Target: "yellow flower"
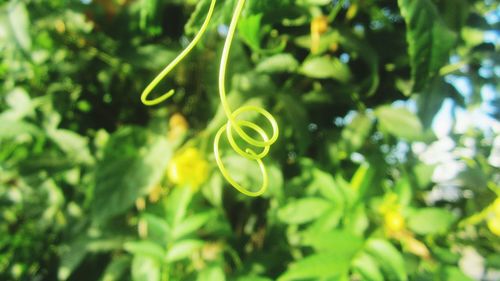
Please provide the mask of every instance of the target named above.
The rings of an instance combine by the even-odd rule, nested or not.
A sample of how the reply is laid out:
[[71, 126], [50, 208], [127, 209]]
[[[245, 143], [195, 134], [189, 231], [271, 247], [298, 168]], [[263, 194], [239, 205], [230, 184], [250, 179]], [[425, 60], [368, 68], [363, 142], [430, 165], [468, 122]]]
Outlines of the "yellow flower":
[[405, 228], [405, 222], [403, 217], [400, 212], [396, 211], [389, 211], [385, 213], [384, 218], [384, 225], [386, 229], [389, 233], [398, 233], [404, 230]]
[[500, 236], [500, 198], [497, 198], [491, 206], [492, 206], [492, 214], [490, 218], [488, 218], [487, 223], [488, 228], [491, 232], [497, 236]]
[[500, 216], [496, 215], [495, 216], [487, 220], [487, 224], [488, 228], [491, 232], [497, 236], [500, 236]]
[[492, 205], [493, 205], [493, 210], [494, 214], [498, 217], [500, 217], [500, 198], [497, 198]]
[[167, 171], [167, 175], [171, 182], [177, 185], [190, 185], [192, 189], [196, 189], [207, 179], [208, 173], [208, 163], [203, 158], [200, 152], [195, 148], [189, 148], [182, 150], [172, 159]]

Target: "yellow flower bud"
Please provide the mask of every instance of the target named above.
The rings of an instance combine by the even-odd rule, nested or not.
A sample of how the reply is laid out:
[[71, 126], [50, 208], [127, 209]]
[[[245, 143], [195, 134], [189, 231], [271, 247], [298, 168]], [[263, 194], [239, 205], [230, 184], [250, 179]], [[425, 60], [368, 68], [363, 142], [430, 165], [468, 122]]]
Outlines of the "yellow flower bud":
[[318, 50], [320, 45], [320, 39], [321, 35], [325, 33], [328, 29], [328, 18], [324, 16], [320, 16], [315, 18], [314, 18], [312, 22], [311, 23], [311, 52], [315, 54]]
[[311, 33], [315, 33], [320, 35], [324, 33], [328, 30], [328, 18], [325, 16], [320, 16], [315, 18], [314, 18], [312, 22], [311, 23]]
[[189, 128], [189, 124], [188, 123], [184, 116], [178, 113], [177, 113], [173, 115], [172, 115], [169, 121], [169, 126], [168, 139], [172, 141], [177, 139], [186, 133]]

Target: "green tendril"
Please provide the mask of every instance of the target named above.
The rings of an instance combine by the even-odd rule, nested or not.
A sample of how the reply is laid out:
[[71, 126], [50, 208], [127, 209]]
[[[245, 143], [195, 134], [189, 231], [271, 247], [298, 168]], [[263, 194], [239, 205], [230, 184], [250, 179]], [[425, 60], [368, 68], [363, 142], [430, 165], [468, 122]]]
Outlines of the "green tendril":
[[[262, 160], [269, 152], [271, 145], [275, 143], [279, 135], [279, 130], [278, 125], [274, 117], [267, 111], [261, 107], [253, 106], [243, 106], [237, 109], [233, 112], [228, 104], [225, 83], [225, 77], [230, 50], [231, 46], [236, 30], [238, 22], [245, 4], [245, 0], [238, 0], [229, 28], [223, 50], [221, 61], [219, 76], [219, 90], [222, 106], [229, 121], [221, 127], [217, 133], [214, 140], [214, 155], [218, 166], [225, 179], [236, 189], [245, 195], [255, 197], [263, 194], [267, 189], [269, 180], [267, 172]], [[252, 191], [242, 186], [233, 179], [223, 163], [219, 150], [219, 142], [224, 131], [231, 147], [240, 155], [248, 159], [257, 161], [263, 177], [261, 188], [256, 191]], [[263, 116], [271, 125], [273, 132], [270, 138], [262, 127], [252, 122], [244, 120], [237, 119], [243, 112], [255, 112]], [[233, 134], [233, 129], [239, 137], [250, 145], [262, 149], [260, 153], [255, 152], [252, 148], [243, 149], [235, 142]], [[260, 139], [253, 138], [246, 133], [243, 128], [249, 129], [257, 133], [260, 137]]]
[[170, 90], [162, 95], [158, 97], [148, 101], [148, 97], [151, 93], [164, 78], [186, 57], [192, 50], [199, 41], [205, 32], [207, 28], [213, 14], [215, 8], [216, 0], [212, 0], [210, 6], [207, 16], [204, 22], [199, 31], [194, 38], [186, 48], [169, 64], [160, 72], [144, 90], [142, 93], [141, 98], [142, 103], [148, 106], [153, 106], [163, 102], [175, 94], [175, 89]]
[[[269, 179], [265, 166], [262, 160], [269, 153], [271, 145], [275, 143], [279, 135], [279, 130], [278, 125], [274, 117], [267, 111], [261, 107], [253, 106], [242, 106], [232, 111], [228, 103], [225, 85], [225, 77], [230, 50], [240, 16], [245, 5], [245, 0], [238, 0], [229, 28], [225, 42], [222, 55], [219, 74], [219, 91], [222, 106], [228, 119], [227, 123], [222, 126], [218, 131], [214, 139], [214, 155], [217, 164], [223, 176], [235, 189], [248, 196], [255, 197], [261, 195], [267, 190]], [[225, 133], [230, 145], [238, 154], [247, 159], [257, 161], [263, 177], [262, 182], [262, 186], [256, 191], [252, 191], [242, 186], [233, 179], [223, 163], [219, 148], [220, 137]], [[216, 0], [212, 0], [207, 16], [200, 30], [191, 43], [146, 87], [141, 96], [141, 100], [145, 105], [150, 106], [156, 105], [170, 98], [175, 92], [173, 89], [154, 99], [148, 101], [148, 96], [157, 86], [170, 72], [174, 68], [188, 55], [204, 34], [207, 28], [214, 11]], [[244, 120], [238, 120], [238, 117], [244, 112], [254, 112], [260, 114], [270, 123], [273, 132], [271, 137], [266, 133], [264, 129], [255, 123]], [[233, 131], [244, 141], [250, 146], [261, 150], [258, 154], [252, 148], [248, 147], [244, 149], [237, 144], [234, 138]], [[257, 139], [248, 135], [244, 128], [255, 132], [261, 138]]]

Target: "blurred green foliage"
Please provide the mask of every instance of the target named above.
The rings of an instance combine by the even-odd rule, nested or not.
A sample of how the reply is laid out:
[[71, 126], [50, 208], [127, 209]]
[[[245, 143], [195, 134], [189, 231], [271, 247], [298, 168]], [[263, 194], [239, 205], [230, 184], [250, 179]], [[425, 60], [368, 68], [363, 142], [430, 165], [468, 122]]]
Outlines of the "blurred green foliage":
[[[249, 104], [264, 106], [277, 116], [282, 133], [266, 162], [270, 178], [270, 190], [257, 200], [240, 195], [223, 180], [214, 161], [211, 143], [217, 130], [226, 120], [219, 103], [217, 84], [218, 61], [235, 0], [219, 0], [213, 20], [201, 45], [177, 68], [161, 87], [177, 89], [177, 94], [165, 104], [150, 109], [140, 105], [139, 96], [146, 84], [186, 46], [201, 24], [211, 1], [145, 0], [13, 0], [0, 3], [0, 280], [227, 280], [250, 281], [279, 280], [498, 280], [500, 265], [500, 214], [499, 187], [500, 151], [498, 95], [498, 32], [498, 2], [475, 0], [349, 0], [248, 0], [231, 53], [228, 77], [229, 101], [234, 106]], [[491, 126], [464, 125], [450, 120], [451, 133], [437, 137], [430, 126], [444, 103], [449, 102], [456, 111], [475, 112], [486, 105], [493, 121]], [[235, 155], [227, 144], [221, 143], [224, 163], [237, 181], [258, 188], [261, 178], [257, 165]], [[493, 99], [483, 92], [493, 88]]]

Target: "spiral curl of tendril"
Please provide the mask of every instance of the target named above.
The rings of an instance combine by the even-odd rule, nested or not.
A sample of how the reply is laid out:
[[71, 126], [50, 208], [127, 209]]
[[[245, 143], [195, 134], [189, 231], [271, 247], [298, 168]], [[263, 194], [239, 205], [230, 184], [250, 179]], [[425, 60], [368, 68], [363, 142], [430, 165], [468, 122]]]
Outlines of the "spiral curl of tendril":
[[203, 36], [208, 26], [213, 14], [215, 8], [216, 0], [212, 0], [210, 6], [207, 16], [202, 25], [199, 31], [193, 39], [185, 49], [169, 64], [160, 72], [144, 90], [141, 95], [141, 102], [148, 106], [153, 106], [161, 103], [169, 98], [174, 95], [175, 91], [176, 90], [172, 89], [160, 96], [151, 100], [147, 98], [151, 93], [164, 78], [186, 57], [192, 50]]
[[[219, 75], [219, 91], [221, 103], [228, 120], [218, 131], [214, 139], [214, 155], [217, 164], [224, 178], [236, 189], [245, 195], [253, 197], [260, 196], [267, 190], [269, 179], [265, 166], [262, 160], [269, 153], [271, 145], [275, 143], [278, 138], [279, 134], [278, 124], [273, 116], [263, 108], [255, 106], [242, 106], [232, 111], [228, 103], [225, 85], [225, 77], [230, 49], [236, 30], [238, 22], [245, 4], [245, 0], [238, 0], [230, 25], [224, 46], [221, 61]], [[223, 164], [219, 148], [220, 137], [225, 133], [231, 147], [240, 155], [250, 160], [255, 160], [258, 164], [263, 177], [261, 187], [256, 191], [251, 191], [235, 181]], [[148, 106], [156, 105], [170, 98], [175, 92], [173, 89], [158, 97], [151, 100], [147, 98], [157, 86], [192, 50], [199, 41], [205, 32], [207, 28], [214, 11], [216, 0], [212, 0], [210, 6], [207, 16], [200, 30], [191, 42], [173, 61], [162, 70], [145, 89], [141, 96], [142, 103]], [[272, 128], [272, 134], [270, 138], [263, 128], [253, 122], [237, 119], [241, 114], [246, 112], [253, 112], [262, 115], [270, 124]], [[252, 148], [248, 148], [242, 149], [236, 142], [234, 138], [233, 131], [243, 140], [251, 146], [261, 149], [260, 153], [255, 152]], [[244, 128], [254, 131], [261, 139], [257, 139], [253, 138], [246, 133]]]
[[[239, 19], [245, 4], [245, 0], [238, 0], [229, 28], [223, 50], [220, 67], [219, 76], [219, 92], [222, 105], [228, 120], [217, 132], [214, 141], [214, 155], [218, 166], [223, 176], [235, 189], [248, 196], [255, 197], [261, 195], [267, 190], [269, 179], [265, 166], [261, 160], [269, 153], [271, 145], [275, 143], [279, 135], [278, 125], [274, 117], [267, 111], [261, 107], [253, 106], [243, 106], [238, 108], [233, 112], [228, 104], [225, 83], [225, 77], [231, 44], [233, 40]], [[250, 160], [255, 160], [258, 164], [263, 177], [261, 187], [256, 191], [251, 191], [236, 182], [225, 167], [222, 161], [219, 150], [219, 141], [224, 132], [231, 147], [240, 155]], [[263, 116], [270, 124], [272, 128], [272, 135], [270, 138], [262, 127], [252, 122], [244, 120], [238, 120], [238, 116], [246, 112], [254, 112]], [[233, 135], [233, 130], [243, 140], [251, 146], [262, 149], [259, 154], [251, 148], [242, 149], [236, 142]], [[253, 138], [247, 134], [243, 128], [250, 129], [259, 135], [260, 139]]]

